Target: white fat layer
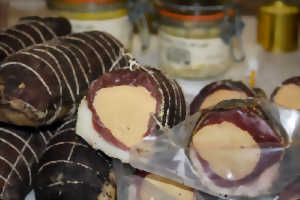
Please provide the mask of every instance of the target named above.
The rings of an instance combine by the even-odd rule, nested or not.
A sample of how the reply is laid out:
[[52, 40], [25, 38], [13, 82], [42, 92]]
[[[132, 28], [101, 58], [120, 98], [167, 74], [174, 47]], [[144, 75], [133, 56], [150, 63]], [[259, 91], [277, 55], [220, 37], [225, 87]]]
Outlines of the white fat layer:
[[129, 152], [121, 149], [106, 141], [94, 128], [92, 120], [92, 112], [89, 110], [86, 99], [83, 99], [78, 109], [78, 116], [76, 126], [76, 134], [82, 137], [87, 143], [91, 145], [94, 149], [103, 151], [106, 154], [111, 157], [119, 159], [124, 163], [129, 163]]
[[207, 192], [213, 193], [213, 191], [217, 192], [218, 195], [225, 196], [242, 196], [255, 197], [261, 195], [268, 194], [269, 191], [272, 185], [272, 184], [277, 177], [279, 168], [279, 163], [275, 164], [267, 169], [258, 177], [254, 181], [249, 183], [250, 184], [241, 185], [237, 187], [221, 187], [217, 185], [206, 175], [206, 173], [203, 168], [202, 165], [198, 159], [195, 150], [192, 148], [190, 148], [190, 157], [192, 161], [198, 177], [202, 184], [210, 190]]

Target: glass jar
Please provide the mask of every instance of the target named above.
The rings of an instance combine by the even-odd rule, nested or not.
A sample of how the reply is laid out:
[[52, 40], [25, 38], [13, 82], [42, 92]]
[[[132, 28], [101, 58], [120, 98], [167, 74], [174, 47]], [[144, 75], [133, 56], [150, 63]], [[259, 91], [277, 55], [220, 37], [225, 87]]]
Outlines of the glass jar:
[[71, 20], [72, 28], [73, 32], [80, 32], [92, 30], [106, 31], [110, 33], [121, 41], [127, 48], [131, 47], [132, 36], [133, 30], [133, 26], [129, 19], [127, 5], [127, 0], [47, 0], [48, 8], [58, 15], [66, 17]]
[[203, 79], [216, 76], [225, 72], [230, 66], [232, 62], [231, 52], [231, 46], [224, 41], [224, 35], [226, 39], [226, 31], [230, 36], [230, 25], [232, 22], [235, 11], [230, 7], [225, 6], [221, 1], [211, 0], [194, 0], [190, 1], [168, 0], [155, 0], [155, 6], [159, 15], [160, 25], [159, 29], [160, 61], [160, 65], [171, 75], [175, 77], [191, 79]]

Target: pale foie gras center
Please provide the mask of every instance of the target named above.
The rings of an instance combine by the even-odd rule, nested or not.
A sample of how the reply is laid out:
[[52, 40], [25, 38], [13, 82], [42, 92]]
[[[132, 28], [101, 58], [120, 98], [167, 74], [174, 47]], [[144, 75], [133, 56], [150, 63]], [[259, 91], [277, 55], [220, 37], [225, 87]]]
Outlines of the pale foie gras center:
[[278, 91], [274, 98], [275, 103], [285, 108], [291, 109], [295, 109], [300, 110], [300, 87], [294, 84], [286, 84], [288, 85], [283, 85]]
[[259, 146], [248, 132], [241, 129], [233, 124], [229, 122], [223, 122], [219, 124], [208, 125], [202, 128], [193, 136], [192, 142], [193, 146], [199, 154], [201, 158], [207, 161], [211, 169], [214, 173], [227, 180], [231, 180], [232, 181], [241, 179], [253, 172], [258, 163], [260, 159], [260, 155], [261, 151]]
[[96, 94], [93, 104], [99, 117], [101, 121], [107, 129], [109, 129], [113, 136], [120, 142], [128, 147], [131, 147], [137, 144], [142, 140], [148, 129], [148, 125], [151, 113], [155, 113], [157, 103], [155, 99], [147, 89], [143, 87], [125, 86], [116, 86], [114, 87], [104, 88], [98, 91]]
[[222, 90], [218, 90], [213, 93], [206, 98], [205, 99], [202, 104], [200, 108], [200, 109], [204, 109], [209, 108], [209, 107], [214, 106], [222, 101], [226, 100], [235, 99], [245, 99], [248, 97], [244, 92], [240, 91], [231, 90], [221, 89]]
[[149, 174], [149, 175], [145, 177], [144, 181], [141, 186], [140, 191], [141, 200], [161, 199], [163, 197], [163, 193], [169, 196], [173, 199], [180, 200], [195, 200], [195, 196], [193, 190], [183, 185], [173, 181], [157, 175], [151, 174]]

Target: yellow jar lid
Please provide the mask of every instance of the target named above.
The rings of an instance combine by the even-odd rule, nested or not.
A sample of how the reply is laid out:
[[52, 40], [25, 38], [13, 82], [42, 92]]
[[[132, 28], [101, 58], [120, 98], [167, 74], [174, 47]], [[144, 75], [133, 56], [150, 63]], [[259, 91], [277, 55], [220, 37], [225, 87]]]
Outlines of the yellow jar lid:
[[299, 9], [295, 6], [292, 6], [288, 5], [281, 1], [276, 1], [276, 2], [270, 5], [262, 6], [260, 9], [261, 12], [264, 12], [269, 14], [282, 15], [293, 14], [297, 14], [299, 13]]
[[119, 18], [124, 16], [128, 14], [128, 10], [126, 9], [118, 9], [118, 10], [99, 12], [79, 12], [61, 11], [57, 10], [56, 12], [61, 16], [63, 16], [71, 19], [86, 20], [104, 20], [108, 19]]

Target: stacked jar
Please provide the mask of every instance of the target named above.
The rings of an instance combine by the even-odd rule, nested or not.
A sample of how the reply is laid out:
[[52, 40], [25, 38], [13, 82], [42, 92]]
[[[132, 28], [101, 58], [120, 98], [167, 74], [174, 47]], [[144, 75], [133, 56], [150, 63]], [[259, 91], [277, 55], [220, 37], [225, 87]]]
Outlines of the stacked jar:
[[231, 47], [230, 42], [226, 41], [226, 34], [230, 32], [230, 26], [233, 22], [235, 11], [229, 6], [217, 0], [194, 0], [190, 1], [186, 0], [155, 0], [155, 6], [159, 15], [160, 25], [159, 29], [160, 61], [161, 66], [170, 74], [175, 77], [191, 79], [203, 79], [216, 76], [223, 73], [228, 69], [232, 62]]
[[94, 30], [105, 31], [110, 33], [117, 38], [128, 48], [130, 48], [132, 39], [133, 27], [128, 17], [127, 0], [48, 0], [47, 3], [50, 10], [54, 12], [58, 15], [66, 17], [71, 21], [73, 32], [81, 32], [85, 31]]

